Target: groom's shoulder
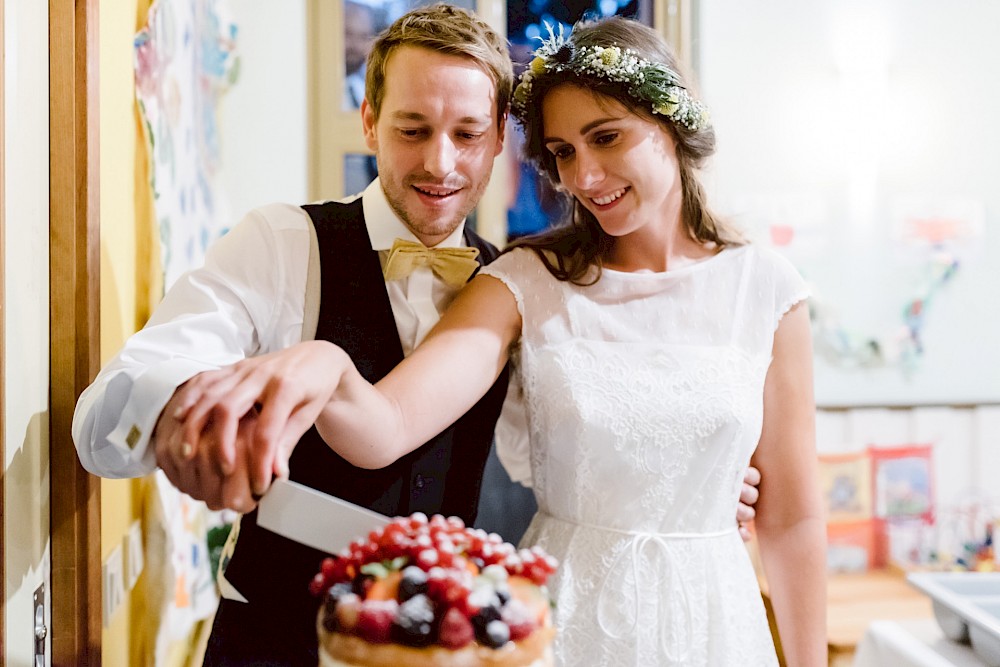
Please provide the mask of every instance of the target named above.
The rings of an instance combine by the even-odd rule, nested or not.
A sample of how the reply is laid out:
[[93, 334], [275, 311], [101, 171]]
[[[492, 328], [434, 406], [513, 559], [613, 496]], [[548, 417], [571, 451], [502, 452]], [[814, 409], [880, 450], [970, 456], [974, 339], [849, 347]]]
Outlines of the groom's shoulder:
[[307, 213], [315, 225], [335, 225], [347, 222], [353, 223], [364, 220], [364, 213], [361, 196], [357, 195], [346, 199], [322, 201], [301, 205], [301, 209]]
[[480, 255], [484, 264], [489, 264], [499, 256], [500, 252], [496, 246], [479, 235], [473, 230], [466, 226], [465, 231], [466, 242], [469, 246], [479, 248]]

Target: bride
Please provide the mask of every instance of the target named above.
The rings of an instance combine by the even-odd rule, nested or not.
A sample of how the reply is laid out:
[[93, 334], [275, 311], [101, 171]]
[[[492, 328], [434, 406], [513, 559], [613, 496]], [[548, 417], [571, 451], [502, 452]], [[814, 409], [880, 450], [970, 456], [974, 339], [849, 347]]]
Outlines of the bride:
[[573, 196], [572, 221], [560, 229], [515, 245], [471, 281], [419, 349], [373, 387], [358, 374], [346, 353], [328, 343], [315, 342], [336, 385], [316, 424], [328, 445], [357, 466], [380, 468], [420, 445], [464, 413], [485, 393], [513, 354], [529, 405], [530, 452], [505, 452], [507, 464], [529, 466], [539, 510], [523, 542], [540, 545], [562, 562], [550, 589], [556, 601], [557, 661], [562, 665], [776, 665], [777, 660], [754, 571], [732, 520], [743, 471], [750, 462], [763, 472], [755, 525], [786, 660], [795, 666], [826, 666], [824, 528], [816, 471], [809, 325], [804, 282], [788, 263], [772, 252], [746, 243], [708, 208], [695, 171], [715, 149], [706, 108], [690, 93], [669, 50], [654, 31], [630, 20], [613, 18], [582, 25], [544, 41], [515, 91], [513, 113], [525, 129], [527, 154], [558, 187]]

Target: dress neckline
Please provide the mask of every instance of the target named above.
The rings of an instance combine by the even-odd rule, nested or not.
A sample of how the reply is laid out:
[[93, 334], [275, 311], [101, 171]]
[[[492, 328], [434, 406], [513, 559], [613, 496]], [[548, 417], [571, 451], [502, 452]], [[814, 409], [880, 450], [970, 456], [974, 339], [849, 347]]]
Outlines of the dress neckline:
[[726, 246], [717, 253], [705, 258], [680, 267], [657, 272], [644, 270], [636, 271], [624, 271], [603, 267], [601, 272], [624, 280], [645, 280], [659, 278], [665, 279], [678, 277], [692, 273], [712, 264], [723, 257], [731, 255], [749, 247], [749, 243], [738, 246]]

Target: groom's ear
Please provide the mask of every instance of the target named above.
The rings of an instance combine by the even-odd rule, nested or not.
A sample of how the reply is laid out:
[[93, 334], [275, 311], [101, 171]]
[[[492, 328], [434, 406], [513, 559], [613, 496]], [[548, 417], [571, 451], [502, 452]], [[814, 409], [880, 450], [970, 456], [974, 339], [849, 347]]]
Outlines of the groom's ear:
[[374, 109], [368, 102], [367, 97], [362, 101], [360, 108], [362, 119], [363, 131], [367, 147], [373, 152], [377, 152], [377, 131], [376, 133], [377, 120]]

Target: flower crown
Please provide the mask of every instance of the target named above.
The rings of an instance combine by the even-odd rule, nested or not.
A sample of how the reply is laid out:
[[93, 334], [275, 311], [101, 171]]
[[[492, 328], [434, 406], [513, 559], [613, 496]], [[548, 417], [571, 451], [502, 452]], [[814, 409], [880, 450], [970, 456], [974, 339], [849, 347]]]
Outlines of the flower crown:
[[557, 35], [548, 24], [549, 39], [540, 38], [543, 44], [535, 51], [535, 56], [521, 76], [512, 98], [512, 113], [523, 125], [527, 120], [534, 79], [546, 73], [570, 71], [580, 75], [591, 75], [627, 85], [627, 92], [635, 99], [649, 103], [653, 113], [661, 115], [694, 132], [710, 127], [708, 110], [702, 102], [695, 100], [681, 84], [678, 74], [664, 65], [639, 57], [634, 51], [616, 46], [575, 46], [567, 39], [561, 24]]

